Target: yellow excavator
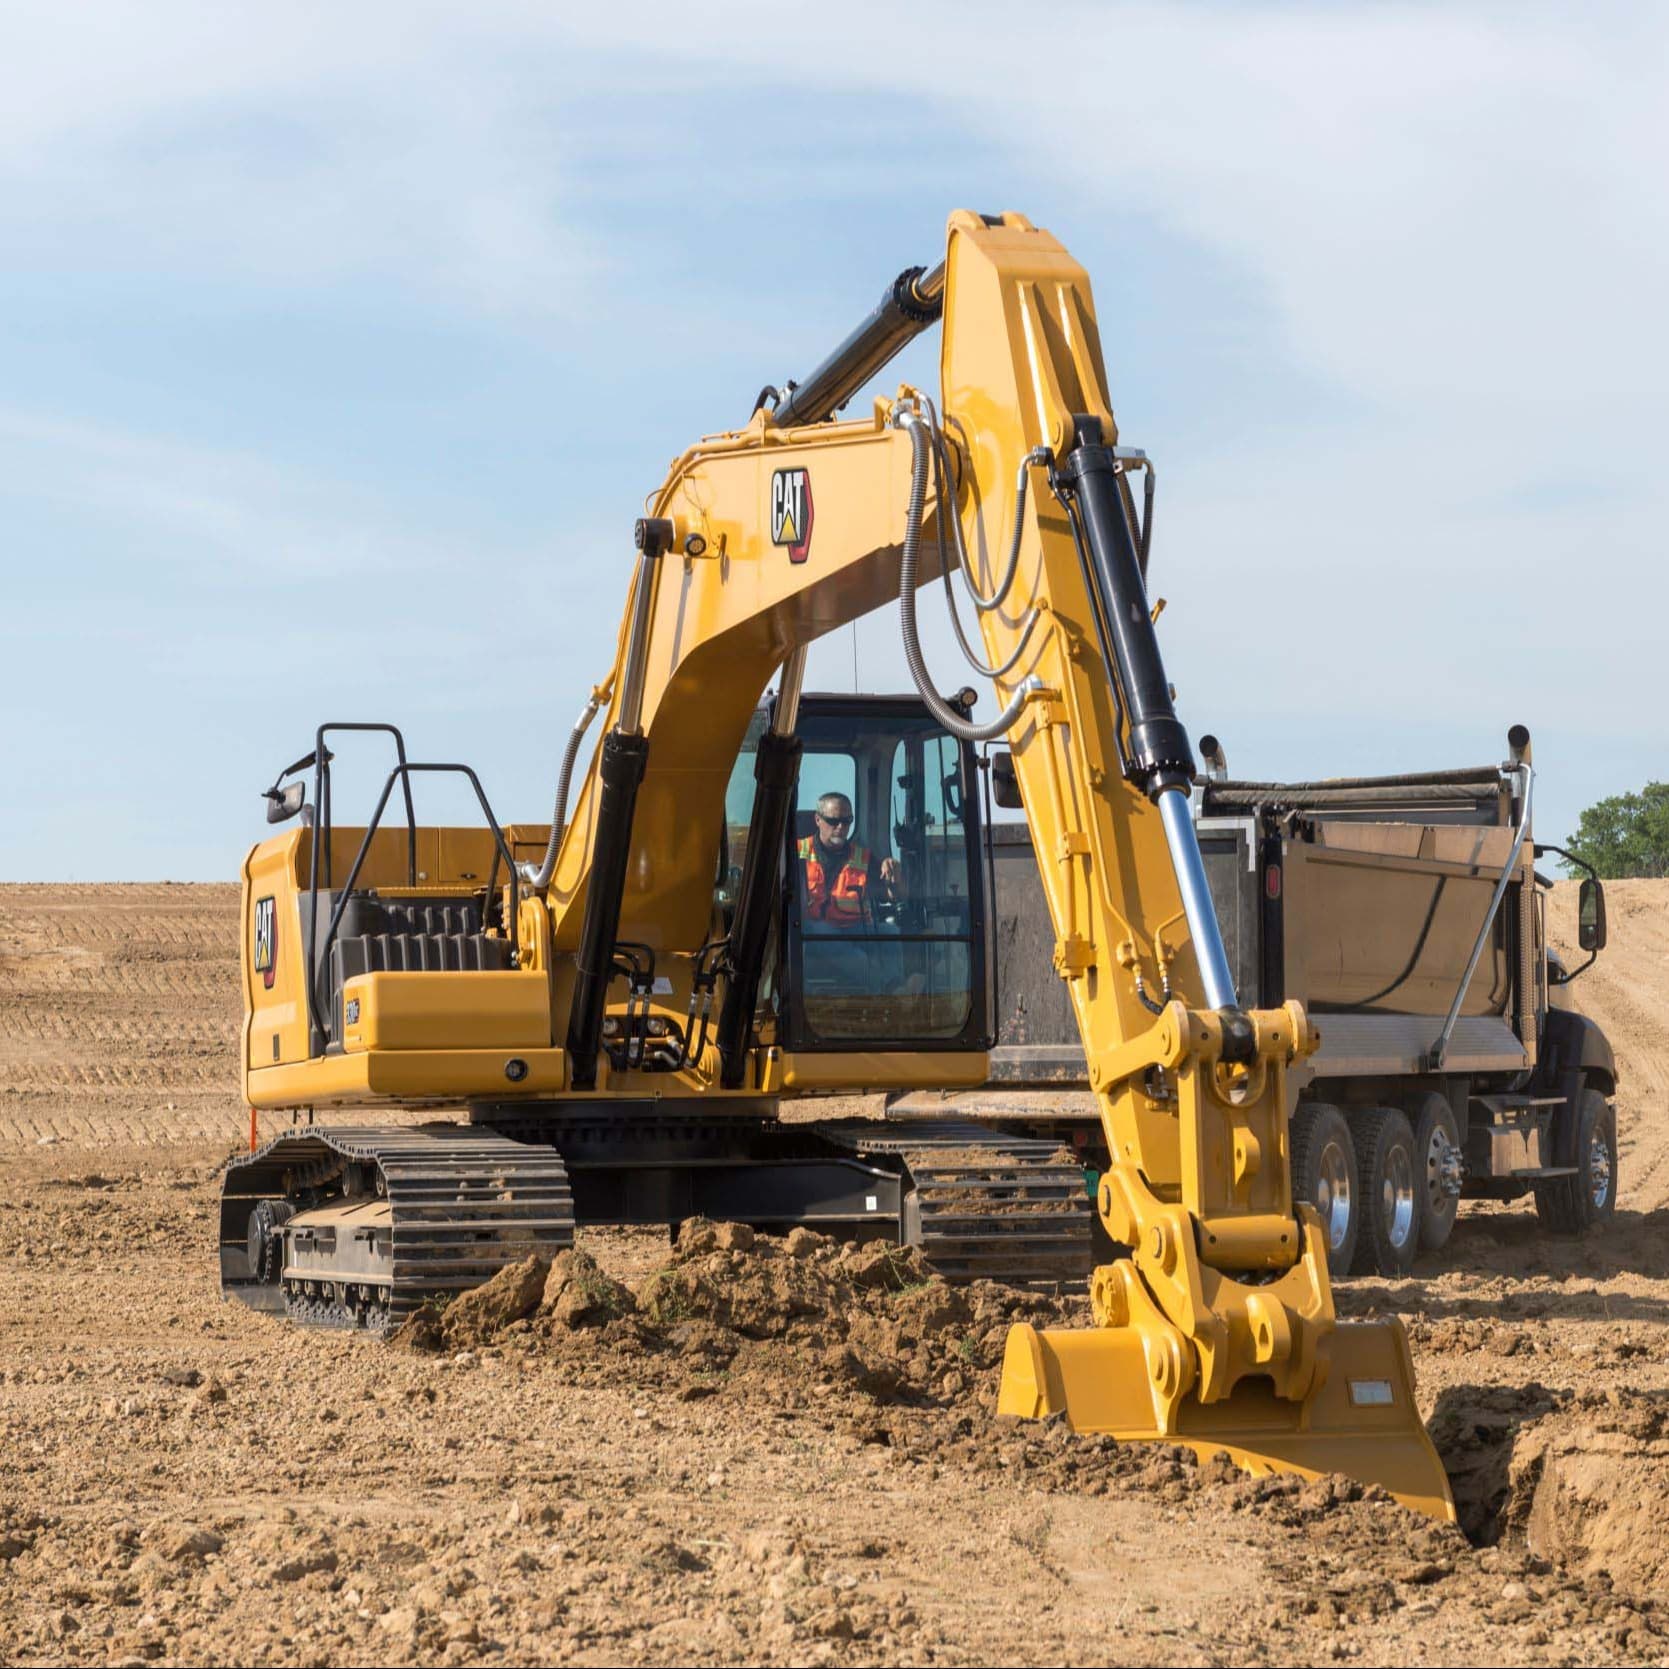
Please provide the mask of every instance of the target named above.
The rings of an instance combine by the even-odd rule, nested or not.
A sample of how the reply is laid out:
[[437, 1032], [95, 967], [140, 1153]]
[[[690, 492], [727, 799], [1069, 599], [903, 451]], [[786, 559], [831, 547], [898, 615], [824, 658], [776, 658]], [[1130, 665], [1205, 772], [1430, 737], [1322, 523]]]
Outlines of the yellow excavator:
[[[289, 1112], [289, 1128], [227, 1169], [220, 1222], [223, 1290], [305, 1324], [385, 1331], [419, 1305], [480, 1283], [508, 1262], [569, 1243], [576, 1222], [673, 1222], [691, 1213], [919, 1240], [951, 1278], [1054, 1276], [1089, 1244], [1082, 1173], [1047, 1142], [928, 1122], [778, 1120], [783, 1100], [835, 1091], [970, 1086], [984, 1079], [990, 1036], [974, 743], [1002, 736], [1010, 747], [1110, 1155], [1092, 1200], [1106, 1261], [1088, 1273], [1094, 1327], [1010, 1333], [999, 1410], [1130, 1440], [1173, 1441], [1260, 1470], [1351, 1474], [1436, 1517], [1454, 1517], [1446, 1477], [1419, 1418], [1401, 1323], [1336, 1320], [1322, 1225], [1289, 1184], [1290, 1072], [1318, 1043], [1301, 1004], [1249, 1010], [1238, 1001], [1188, 808], [1195, 765], [1161, 658], [1145, 581], [1154, 502], [1152, 461], [1118, 439], [1089, 280], [1062, 245], [1021, 216], [955, 212], [942, 264], [906, 270], [848, 338], [800, 383], [764, 391], [745, 427], [703, 439], [675, 460], [635, 533], [635, 570], [612, 667], [569, 739], [549, 827], [501, 826], [468, 766], [412, 762], [395, 727], [329, 725], [267, 792], [269, 820], [296, 824], [253, 849], [244, 866], [245, 1089], [252, 1112]], [[896, 598], [917, 700], [823, 701], [799, 720], [807, 645]], [[998, 712], [976, 722], [972, 693], [940, 694], [916, 633], [917, 590], [942, 581], [964, 653], [994, 686]], [[331, 737], [348, 728], [383, 732], [396, 758], [367, 825], [331, 821]], [[906, 386], [848, 420], [837, 415], [910, 339], [942, 320], [940, 399]], [[464, 778], [481, 808], [482, 828], [419, 827], [412, 781], [437, 771]], [[317, 1108], [432, 1108], [428, 1125], [314, 1123]], [[568, 804], [583, 735], [600, 712], [604, 732]], [[954, 612], [956, 571], [979, 624], [972, 640]], [[384, 826], [397, 792], [406, 826]]]

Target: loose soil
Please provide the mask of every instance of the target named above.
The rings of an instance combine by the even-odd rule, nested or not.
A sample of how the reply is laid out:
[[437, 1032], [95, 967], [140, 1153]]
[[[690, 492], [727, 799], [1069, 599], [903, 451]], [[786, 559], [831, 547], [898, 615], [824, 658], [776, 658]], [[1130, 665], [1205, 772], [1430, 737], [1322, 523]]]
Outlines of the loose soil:
[[[653, 1234], [590, 1233], [552, 1267], [530, 1262], [385, 1347], [345, 1335], [301, 1335], [217, 1298], [213, 1266], [216, 1166], [247, 1131], [233, 1071], [240, 1011], [232, 889], [196, 887], [0, 887], [0, 1314], [0, 1638], [18, 1662], [1317, 1662], [1663, 1662], [1669, 1653], [1669, 1200], [1669, 883], [1610, 886], [1611, 947], [1574, 990], [1612, 1037], [1621, 1066], [1622, 1208], [1610, 1231], [1576, 1241], [1544, 1238], [1529, 1207], [1468, 1204], [1449, 1248], [1407, 1281], [1343, 1284], [1341, 1310], [1406, 1318], [1425, 1412], [1455, 1484], [1465, 1531], [1436, 1526], [1344, 1480], [1255, 1479], [1168, 1449], [1114, 1444], [994, 1416], [995, 1367], [1011, 1320], [1075, 1320], [1083, 1301], [939, 1284], [911, 1252], [693, 1224], [675, 1248]], [[1572, 896], [1553, 897], [1555, 932], [1573, 937]]]

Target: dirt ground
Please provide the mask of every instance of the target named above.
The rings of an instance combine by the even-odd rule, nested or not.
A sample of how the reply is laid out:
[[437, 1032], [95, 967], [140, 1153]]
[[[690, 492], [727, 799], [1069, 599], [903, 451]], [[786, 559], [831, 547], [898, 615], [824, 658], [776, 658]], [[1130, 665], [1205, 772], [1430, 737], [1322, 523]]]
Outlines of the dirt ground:
[[[1621, 1057], [1622, 1207], [1610, 1232], [1577, 1242], [1542, 1238], [1530, 1208], [1468, 1205], [1449, 1249], [1407, 1281], [1346, 1283], [1340, 1308], [1407, 1318], [1424, 1410], [1453, 1477], [1467, 1533], [1436, 1527], [1359, 1488], [1248, 1478], [1169, 1453], [994, 1419], [994, 1362], [1013, 1316], [1072, 1313], [1076, 1300], [1032, 1301], [991, 1287], [951, 1293], [906, 1258], [703, 1231], [674, 1252], [652, 1235], [591, 1234], [552, 1272], [532, 1267], [413, 1349], [293, 1331], [218, 1300], [214, 1267], [216, 1166], [248, 1133], [233, 1070], [239, 1014], [232, 888], [0, 886], [0, 1654], [17, 1662], [1427, 1662], [1669, 1662], [1669, 993], [1669, 882], [1609, 886], [1611, 948], [1575, 988]], [[1573, 898], [1561, 887], [1553, 919], [1568, 939]]]

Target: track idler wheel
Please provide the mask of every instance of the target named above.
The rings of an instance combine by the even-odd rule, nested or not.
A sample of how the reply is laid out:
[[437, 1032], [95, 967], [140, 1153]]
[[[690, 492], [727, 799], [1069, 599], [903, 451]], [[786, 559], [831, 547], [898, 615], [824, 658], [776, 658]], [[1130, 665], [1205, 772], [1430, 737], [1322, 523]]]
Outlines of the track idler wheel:
[[263, 1199], [256, 1204], [250, 1215], [248, 1226], [248, 1247], [249, 1267], [255, 1280], [264, 1285], [276, 1285], [281, 1277], [284, 1259], [283, 1227], [295, 1213], [295, 1206], [288, 1201], [277, 1199]]

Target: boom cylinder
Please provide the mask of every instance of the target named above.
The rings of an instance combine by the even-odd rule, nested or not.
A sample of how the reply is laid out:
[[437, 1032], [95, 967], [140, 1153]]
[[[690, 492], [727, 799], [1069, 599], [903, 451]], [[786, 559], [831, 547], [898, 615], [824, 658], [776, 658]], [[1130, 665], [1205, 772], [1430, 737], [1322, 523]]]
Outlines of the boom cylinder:
[[599, 769], [600, 793], [589, 887], [576, 958], [576, 976], [567, 1037], [571, 1087], [580, 1090], [595, 1089], [607, 990], [612, 974], [624, 885], [629, 859], [636, 797], [647, 765], [648, 738], [611, 731], [603, 740]]
[[757, 1003], [782, 851], [801, 757], [801, 744], [794, 732], [807, 651], [795, 649], [784, 666], [780, 689], [767, 730], [760, 736], [755, 759], [756, 791], [729, 950], [727, 987], [716, 1036], [721, 1059], [721, 1086], [729, 1090], [743, 1087], [750, 1029]]
[[822, 422], [832, 418], [848, 401], [915, 337], [939, 319], [943, 308], [944, 267], [942, 262], [929, 271], [920, 267], [907, 268], [889, 287], [876, 307], [805, 379], [791, 387], [771, 414], [771, 422], [783, 428]]
[[649, 743], [640, 730], [652, 597], [659, 561], [672, 540], [674, 526], [666, 519], [644, 518], [635, 525], [635, 542], [640, 553], [632, 618], [622, 674], [616, 727], [604, 737], [599, 760], [599, 796], [588, 890], [576, 959], [576, 973], [567, 1037], [571, 1088], [582, 1090], [595, 1089], [608, 985], [611, 979], [626, 876], [630, 857], [636, 797], [646, 770]]
[[[1075, 499], [1107, 646], [1115, 664], [1110, 668], [1126, 710], [1133, 778], [1158, 808], [1209, 1007], [1238, 1012], [1236, 992], [1187, 800], [1196, 766], [1187, 734], [1176, 714], [1147, 599], [1142, 570], [1121, 492], [1114, 451], [1104, 443], [1099, 418], [1075, 417], [1076, 442], [1057, 468], [1062, 485]], [[1245, 1028], [1237, 1024], [1230, 1035], [1237, 1051], [1243, 1045]]]

